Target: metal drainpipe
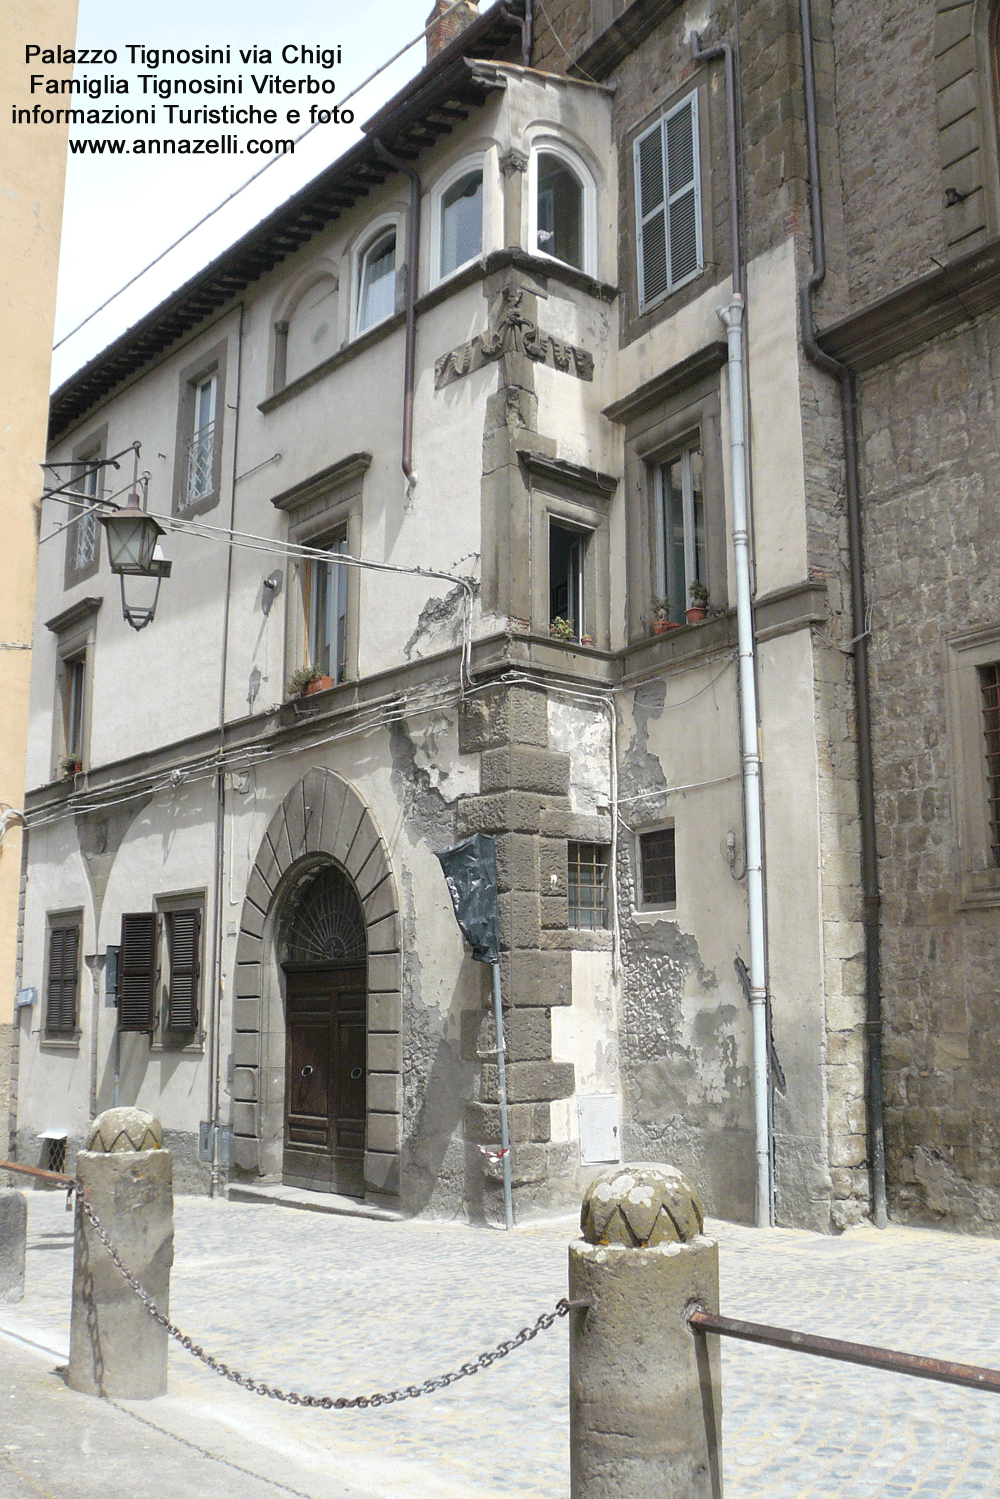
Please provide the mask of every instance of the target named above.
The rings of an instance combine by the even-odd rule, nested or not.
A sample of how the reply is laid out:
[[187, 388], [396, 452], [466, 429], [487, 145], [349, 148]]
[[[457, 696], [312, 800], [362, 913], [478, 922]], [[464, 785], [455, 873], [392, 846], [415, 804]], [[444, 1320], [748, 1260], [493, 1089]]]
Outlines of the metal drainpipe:
[[411, 501], [416, 482], [416, 475], [412, 465], [415, 357], [416, 302], [419, 274], [419, 244], [421, 196], [422, 192], [420, 179], [415, 169], [388, 151], [378, 138], [372, 137], [376, 154], [389, 165], [409, 178], [411, 185], [411, 197], [408, 232], [406, 328], [405, 335], [403, 411], [403, 425], [401, 466], [407, 481], [406, 501]]
[[699, 35], [694, 33], [691, 39], [692, 58], [697, 61], [725, 60], [725, 69], [731, 250], [732, 276], [733, 295], [743, 295], [743, 269], [739, 222], [739, 188], [736, 113], [736, 83], [734, 53], [731, 45], [725, 41], [702, 50]]
[[513, 13], [506, 5], [501, 5], [500, 10], [504, 19], [519, 26], [521, 34], [522, 65], [526, 68], [530, 68], [533, 43], [533, 27], [534, 11], [533, 0], [526, 0], [525, 16], [522, 18]]
[[[221, 1024], [222, 992], [224, 983], [223, 952], [224, 937], [223, 922], [225, 799], [225, 773], [220, 764], [216, 779], [215, 864], [213, 891], [214, 918], [213, 929], [213, 990], [209, 1021], [209, 1117], [211, 1140], [210, 1196], [215, 1196], [222, 1188], [222, 1173], [219, 1162], [221, 1073]], [[228, 547], [219, 694], [219, 755], [223, 752], [225, 744], [225, 717], [233, 562], [233, 546], [231, 540]], [[241, 300], [239, 308], [235, 413], [233, 427], [233, 448], [230, 517], [230, 531], [235, 530], [235, 516], [244, 314], [245, 305]]]
[[750, 580], [749, 535], [746, 476], [747, 464], [744, 411], [743, 282], [742, 248], [739, 226], [739, 190], [735, 60], [732, 47], [726, 41], [702, 51], [698, 34], [692, 36], [692, 57], [698, 61], [725, 60], [731, 249], [733, 295], [729, 306], [718, 313], [727, 330], [733, 501], [733, 535], [739, 655], [742, 774], [746, 827], [746, 864], [751, 998], [756, 1177], [756, 1223], [768, 1227], [773, 1221], [770, 1076], [769, 1066], [765, 896], [763, 869], [763, 817], [756, 681], [756, 652]]
[[854, 371], [822, 350], [816, 343], [811, 294], [822, 285], [826, 275], [825, 237], [822, 206], [810, 0], [800, 0], [800, 13], [810, 195], [813, 271], [800, 291], [803, 350], [814, 365], [839, 381], [844, 445], [850, 581], [855, 669], [854, 673], [865, 960], [866, 1031], [868, 1043], [868, 1118], [871, 1147], [873, 1212], [877, 1228], [886, 1228], [887, 1212], [882, 1061], [883, 1023], [880, 970], [880, 897], [878, 877], [865, 582]]

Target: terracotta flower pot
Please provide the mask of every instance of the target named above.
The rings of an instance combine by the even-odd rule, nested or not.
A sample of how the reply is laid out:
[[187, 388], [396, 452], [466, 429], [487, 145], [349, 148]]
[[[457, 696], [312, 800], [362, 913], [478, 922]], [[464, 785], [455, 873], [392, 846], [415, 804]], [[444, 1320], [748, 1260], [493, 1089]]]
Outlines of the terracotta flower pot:
[[305, 695], [309, 695], [332, 688], [335, 684], [334, 679], [329, 676], [321, 676], [308, 684]]
[[694, 606], [686, 610], [686, 620], [688, 624], [700, 622], [707, 618], [707, 607], [701, 606]]
[[670, 630], [681, 627], [676, 622], [657, 619], [652, 622], [652, 633], [657, 636], [661, 635]]

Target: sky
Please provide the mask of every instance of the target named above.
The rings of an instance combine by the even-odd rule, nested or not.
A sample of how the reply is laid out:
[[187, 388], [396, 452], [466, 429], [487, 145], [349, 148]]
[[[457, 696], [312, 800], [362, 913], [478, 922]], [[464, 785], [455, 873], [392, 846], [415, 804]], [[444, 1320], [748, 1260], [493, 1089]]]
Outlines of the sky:
[[[73, 126], [70, 140], [124, 138], [130, 148], [137, 137], [215, 137], [233, 133], [241, 144], [251, 137], [294, 138], [308, 125], [310, 103], [331, 104], [330, 95], [258, 95], [251, 79], [276, 74], [286, 80], [333, 80], [334, 104], [423, 29], [432, 0], [379, 0], [353, 4], [346, 0], [225, 0], [167, 0], [147, 8], [120, 0], [80, 0], [76, 46], [116, 50], [116, 63], [76, 66], [76, 78], [107, 75], [129, 83], [129, 94], [72, 99], [74, 107], [156, 108], [156, 124]], [[290, 154], [277, 159], [249, 154], [168, 156], [69, 154], [62, 235], [55, 340], [63, 336], [269, 159], [276, 164], [53, 354], [53, 389], [348, 148], [360, 135], [359, 125], [423, 66], [427, 52], [422, 39], [347, 106], [355, 111], [355, 124], [321, 124]], [[166, 103], [182, 108], [228, 105], [277, 108], [280, 124], [262, 127], [168, 123]], [[143, 93], [142, 73], [160, 80], [243, 77], [242, 96], [164, 98]], [[231, 48], [229, 66], [160, 65], [153, 71], [137, 52], [132, 63], [128, 48]], [[282, 47], [329, 49], [340, 45], [342, 61], [327, 69], [318, 64], [289, 65], [281, 60]], [[242, 62], [239, 50], [270, 48], [272, 62]], [[291, 107], [302, 111], [300, 123], [287, 125], [283, 115]], [[23, 103], [67, 104], [27, 93]], [[41, 45], [73, 45], [73, 39], [51, 36]]]

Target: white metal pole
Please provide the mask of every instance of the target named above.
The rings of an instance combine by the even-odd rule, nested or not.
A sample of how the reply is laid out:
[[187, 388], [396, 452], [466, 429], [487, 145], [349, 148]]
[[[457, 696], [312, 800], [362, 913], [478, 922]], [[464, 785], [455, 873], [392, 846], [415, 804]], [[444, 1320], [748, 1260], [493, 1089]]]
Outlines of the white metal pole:
[[736, 579], [743, 788], [745, 805], [747, 890], [750, 960], [756, 1172], [756, 1223], [767, 1227], [772, 1221], [769, 1122], [769, 1078], [766, 1005], [767, 991], [764, 918], [761, 775], [750, 583], [749, 544], [746, 489], [746, 450], [744, 411], [743, 324], [744, 302], [742, 296], [735, 293], [729, 305], [718, 313], [727, 330], [734, 553]]
[[513, 1227], [509, 1141], [505, 1069], [505, 1044], [503, 1030], [500, 973], [500, 963], [495, 961], [492, 965], [492, 981], [495, 1025], [496, 1051], [502, 1158], [505, 1223], [507, 1231]]

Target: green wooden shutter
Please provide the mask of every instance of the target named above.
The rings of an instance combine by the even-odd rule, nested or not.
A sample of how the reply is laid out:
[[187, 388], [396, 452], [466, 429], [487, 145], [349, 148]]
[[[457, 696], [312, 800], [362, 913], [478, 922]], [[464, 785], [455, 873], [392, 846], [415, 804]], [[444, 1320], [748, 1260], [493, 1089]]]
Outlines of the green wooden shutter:
[[154, 913], [123, 914], [119, 963], [118, 1004], [118, 1027], [120, 1031], [132, 1032], [153, 1031], [155, 1023], [155, 983], [157, 918]]
[[46, 1033], [72, 1034], [76, 1028], [79, 946], [79, 928], [75, 926], [51, 928], [50, 941], [46, 1015]]
[[197, 910], [169, 912], [167, 918], [170, 969], [167, 1026], [170, 1031], [191, 1032], [197, 1030], [200, 965], [200, 937], [201, 913]]

